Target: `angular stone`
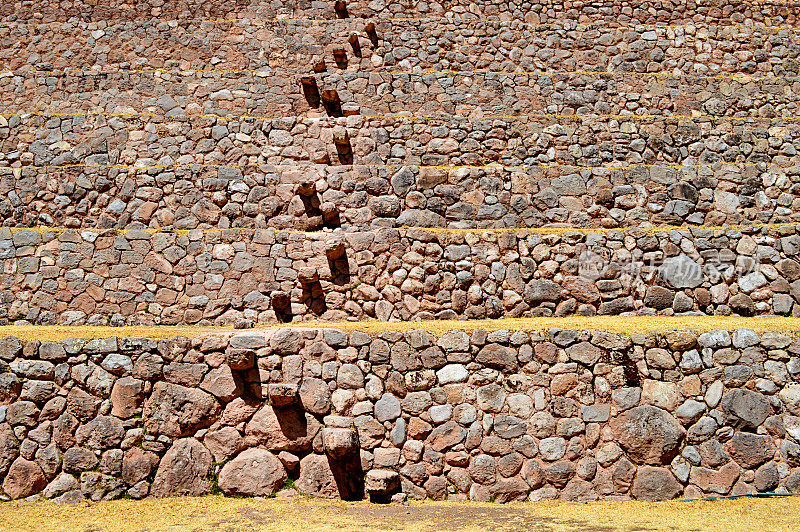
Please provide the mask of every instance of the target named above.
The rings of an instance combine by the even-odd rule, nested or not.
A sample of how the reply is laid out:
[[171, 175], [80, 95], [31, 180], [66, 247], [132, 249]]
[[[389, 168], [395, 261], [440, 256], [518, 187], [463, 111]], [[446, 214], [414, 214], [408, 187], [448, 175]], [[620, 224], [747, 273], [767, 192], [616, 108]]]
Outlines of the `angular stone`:
[[659, 501], [671, 500], [679, 496], [683, 491], [683, 487], [669, 470], [665, 468], [659, 468], [648, 466], [643, 466], [638, 469], [632, 489], [632, 494], [634, 498], [642, 500]]
[[689, 479], [690, 483], [694, 484], [705, 492], [712, 492], [721, 495], [728, 494], [740, 475], [740, 469], [734, 462], [730, 462], [718, 470], [701, 467], [692, 467]]
[[322, 439], [325, 452], [331, 457], [339, 459], [355, 454], [359, 448], [358, 432], [354, 429], [346, 428], [331, 428], [327, 427], [322, 429]]
[[381, 496], [389, 494], [397, 490], [399, 486], [399, 476], [397, 472], [388, 470], [373, 469], [368, 471], [365, 480], [365, 490], [368, 494]]
[[256, 448], [251, 448], [242, 452], [223, 467], [219, 475], [219, 487], [226, 495], [255, 496], [269, 496], [282, 486], [287, 479], [287, 475], [283, 465], [277, 457], [268, 451]]
[[61, 473], [44, 488], [42, 495], [46, 498], [50, 499], [61, 495], [67, 492], [79, 489], [80, 485], [77, 479], [71, 475], [65, 473]]
[[37, 493], [45, 488], [47, 481], [44, 474], [39, 466], [36, 462], [30, 461], [19, 456], [11, 465], [2, 484], [3, 491], [12, 499], [19, 499]]
[[249, 349], [235, 349], [231, 348], [226, 350], [225, 355], [225, 359], [226, 363], [232, 370], [241, 371], [247, 370], [253, 367], [255, 362], [255, 352]]
[[671, 382], [664, 382], [651, 379], [645, 379], [642, 384], [642, 389], [641, 402], [649, 404], [659, 407], [670, 412], [674, 411], [677, 405], [680, 395], [676, 384]]
[[306, 377], [303, 381], [299, 391], [300, 402], [305, 410], [314, 414], [325, 415], [330, 412], [331, 406], [331, 395], [327, 383], [321, 379]]
[[679, 451], [679, 447], [685, 435], [685, 431], [675, 419], [668, 412], [653, 406], [643, 405], [629, 409], [611, 421], [611, 427], [615, 438], [626, 451], [633, 460], [639, 463], [651, 465], [660, 465], [669, 463]]
[[594, 405], [583, 405], [581, 408], [581, 414], [584, 422], [604, 422], [609, 421], [611, 406], [606, 404], [596, 404]]
[[385, 437], [385, 429], [383, 424], [378, 422], [371, 415], [363, 414], [354, 418], [354, 423], [358, 431], [360, 445], [364, 449], [371, 449], [380, 445], [383, 441]]
[[22, 383], [16, 375], [12, 373], [0, 373], [0, 405], [6, 405], [14, 402], [19, 396], [22, 387]]
[[760, 343], [760, 339], [757, 333], [750, 329], [739, 328], [735, 330], [732, 335], [732, 342], [734, 347], [738, 349], [743, 349], [757, 345]]
[[82, 472], [80, 479], [80, 490], [84, 497], [92, 501], [111, 500], [119, 498], [123, 492], [124, 488], [121, 481], [113, 476], [100, 473], [99, 472]]
[[17, 458], [19, 451], [20, 443], [11, 427], [5, 423], [0, 423], [0, 477], [4, 477], [13, 462]]
[[561, 287], [552, 281], [544, 279], [534, 279], [528, 283], [523, 293], [523, 299], [528, 304], [534, 306], [546, 301], [558, 301], [561, 294]]
[[463, 331], [449, 331], [440, 337], [436, 344], [446, 352], [468, 352], [470, 345], [469, 336]]
[[78, 387], [73, 387], [67, 395], [67, 411], [76, 417], [80, 420], [85, 421], [91, 420], [96, 414], [101, 402], [102, 401]]
[[193, 434], [196, 430], [209, 426], [215, 421], [220, 412], [220, 405], [214, 397], [204, 391], [189, 388], [175, 384], [159, 381], [155, 385], [149, 399], [145, 403], [143, 418], [146, 429], [151, 433], [177, 437]]
[[245, 438], [262, 445], [270, 451], [307, 451], [321, 427], [319, 422], [313, 415], [294, 408], [274, 408], [268, 405], [263, 405], [245, 427]]
[[771, 413], [771, 408], [767, 399], [762, 394], [749, 390], [736, 388], [726, 393], [722, 398], [721, 407], [725, 417], [725, 423], [736, 428], [749, 431], [755, 431], [766, 419]]
[[316, 454], [309, 454], [300, 461], [300, 473], [295, 485], [303, 495], [329, 499], [346, 499], [359, 498], [359, 492], [363, 498], [363, 484], [361, 484], [363, 477], [359, 478], [356, 474], [352, 473], [348, 475], [339, 469], [332, 466], [327, 456]]
[[601, 295], [595, 283], [588, 279], [577, 276], [567, 276], [562, 283], [562, 287], [573, 297], [579, 301], [585, 303], [594, 303], [600, 300]]
[[241, 394], [243, 389], [240, 377], [233, 372], [229, 365], [223, 365], [212, 369], [203, 379], [199, 387], [225, 402], [228, 402]]
[[489, 343], [478, 352], [475, 361], [488, 367], [498, 369], [507, 373], [512, 373], [517, 371], [518, 367], [517, 358], [517, 354], [514, 349], [495, 343]]
[[571, 361], [572, 360], [588, 366], [592, 366], [599, 360], [603, 353], [602, 350], [588, 342], [583, 342], [570, 346], [566, 348], [566, 352]]
[[123, 377], [116, 381], [112, 390], [110, 398], [112, 405], [111, 415], [124, 419], [132, 417], [138, 413], [143, 400], [144, 382], [138, 379], [130, 377]]
[[62, 458], [62, 467], [65, 472], [70, 473], [76, 473], [95, 468], [98, 463], [98, 459], [94, 452], [88, 449], [81, 447], [72, 447], [65, 452]]
[[156, 497], [177, 496], [195, 496], [210, 492], [212, 486], [211, 475], [213, 463], [211, 453], [199, 442], [192, 438], [176, 440], [161, 460], [152, 485], [151, 494]]
[[725, 448], [734, 460], [741, 466], [746, 469], [754, 469], [771, 460], [775, 455], [776, 450], [772, 443], [772, 438], [769, 436], [737, 431], [731, 439], [726, 443]]
[[278, 407], [283, 407], [293, 404], [298, 401], [299, 389], [297, 384], [289, 383], [270, 383], [267, 388], [267, 394], [269, 398], [269, 404]]
[[78, 444], [92, 449], [104, 449], [116, 447], [120, 444], [125, 434], [125, 430], [120, 419], [112, 416], [98, 416], [88, 423], [79, 427], [76, 433], [76, 440]]
[[274, 332], [270, 339], [270, 346], [275, 353], [281, 355], [289, 355], [298, 353], [303, 346], [303, 340], [302, 333], [299, 329], [293, 328], [280, 328]]
[[800, 417], [800, 384], [792, 383], [784, 387], [779, 393], [779, 397], [789, 412]]
[[125, 451], [122, 466], [122, 479], [125, 484], [132, 486], [142, 480], [147, 478], [159, 464], [159, 457], [154, 452], [146, 451], [138, 447], [133, 447]]
[[428, 444], [433, 451], [441, 452], [463, 442], [467, 434], [466, 430], [454, 421], [449, 421], [434, 429], [428, 438]]
[[241, 450], [244, 446], [244, 441], [238, 430], [232, 427], [223, 427], [220, 429], [207, 432], [203, 440], [203, 442], [213, 455], [216, 462], [224, 462]]
[[364, 385], [364, 375], [357, 365], [353, 364], [344, 364], [340, 366], [337, 375], [337, 382], [340, 387], [354, 389], [362, 388]]
[[472, 480], [480, 484], [491, 484], [495, 482], [497, 475], [497, 470], [495, 458], [485, 454], [481, 454], [472, 458], [469, 467], [469, 473]]

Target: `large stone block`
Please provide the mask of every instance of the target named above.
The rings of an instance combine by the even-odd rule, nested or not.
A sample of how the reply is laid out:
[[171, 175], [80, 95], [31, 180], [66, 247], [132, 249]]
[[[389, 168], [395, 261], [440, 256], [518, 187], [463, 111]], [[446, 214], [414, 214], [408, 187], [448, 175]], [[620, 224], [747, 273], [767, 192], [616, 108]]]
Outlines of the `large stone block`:
[[176, 440], [161, 460], [155, 475], [151, 490], [152, 495], [158, 497], [185, 495], [194, 496], [208, 493], [211, 489], [212, 484], [211, 475], [213, 464], [212, 455], [205, 446], [193, 438]]
[[685, 431], [674, 417], [666, 411], [656, 407], [647, 405], [643, 405], [629, 409], [611, 421], [611, 427], [615, 438], [633, 460], [639, 463], [651, 465], [660, 465], [669, 463], [679, 451], [679, 447], [685, 435]]
[[256, 448], [252, 448], [244, 451], [226, 464], [219, 473], [219, 487], [226, 495], [260, 496], [269, 496], [283, 485], [287, 478], [287, 474], [281, 461], [274, 455], [268, 451]]
[[143, 417], [145, 426], [149, 432], [168, 436], [177, 437], [193, 434], [196, 430], [211, 425], [216, 419], [220, 412], [220, 406], [217, 400], [211, 395], [203, 391], [160, 381], [155, 384], [152, 392], [145, 404]]

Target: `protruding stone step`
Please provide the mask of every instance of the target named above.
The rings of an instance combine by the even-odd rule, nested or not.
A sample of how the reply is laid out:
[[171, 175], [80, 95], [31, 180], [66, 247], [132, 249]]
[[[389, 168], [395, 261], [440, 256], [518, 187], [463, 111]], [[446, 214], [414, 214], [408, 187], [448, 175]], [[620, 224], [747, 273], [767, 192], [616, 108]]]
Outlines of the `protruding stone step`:
[[399, 488], [400, 482], [399, 475], [396, 471], [377, 469], [372, 469], [366, 473], [365, 482], [365, 492], [369, 495], [372, 500], [385, 498], [392, 495]]
[[358, 432], [353, 428], [326, 427], [322, 429], [322, 437], [324, 449], [327, 455], [335, 459], [341, 459], [358, 451], [359, 447]]
[[299, 388], [297, 384], [287, 383], [271, 383], [267, 385], [267, 395], [272, 406], [283, 407], [298, 403]]

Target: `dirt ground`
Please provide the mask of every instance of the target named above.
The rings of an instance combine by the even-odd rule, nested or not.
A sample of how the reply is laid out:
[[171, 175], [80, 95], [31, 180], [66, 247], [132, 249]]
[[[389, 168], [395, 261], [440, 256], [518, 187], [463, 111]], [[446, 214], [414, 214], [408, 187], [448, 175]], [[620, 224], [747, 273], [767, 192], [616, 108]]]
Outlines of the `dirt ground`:
[[0, 503], [0, 530], [45, 532], [71, 530], [86, 532], [115, 531], [187, 531], [216, 530], [230, 532], [311, 530], [316, 531], [437, 531], [542, 531], [546, 532], [581, 531], [628, 531], [673, 530], [677, 531], [788, 530], [796, 528], [800, 497], [750, 498], [731, 500], [656, 503], [634, 502], [596, 502], [592, 503], [532, 502], [510, 504], [427, 502], [408, 505], [379, 505], [362, 502], [327, 501], [300, 497], [265, 499], [229, 498], [214, 495], [194, 498], [189, 497], [138, 501], [128, 500], [70, 505], [59, 505], [46, 501]]

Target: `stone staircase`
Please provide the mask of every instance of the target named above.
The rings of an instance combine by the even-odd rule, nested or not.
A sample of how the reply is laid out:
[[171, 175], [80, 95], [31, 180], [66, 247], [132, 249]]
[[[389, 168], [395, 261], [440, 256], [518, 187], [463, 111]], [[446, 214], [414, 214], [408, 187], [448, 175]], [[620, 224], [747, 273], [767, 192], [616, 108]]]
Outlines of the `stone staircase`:
[[[798, 343], [790, 334], [751, 329], [723, 317], [800, 316], [800, 144], [798, 3], [786, 2], [382, 2], [253, 1], [35, 2], [24, 0], [0, 5], [0, 423], [0, 481], [3, 498], [45, 497], [68, 501], [223, 492], [228, 495], [308, 494], [331, 498], [495, 500], [669, 498], [800, 491]], [[654, 329], [645, 320], [719, 317], [701, 333]], [[555, 325], [576, 317], [614, 328], [631, 320], [627, 335]]]

